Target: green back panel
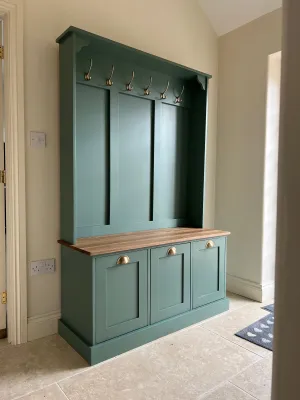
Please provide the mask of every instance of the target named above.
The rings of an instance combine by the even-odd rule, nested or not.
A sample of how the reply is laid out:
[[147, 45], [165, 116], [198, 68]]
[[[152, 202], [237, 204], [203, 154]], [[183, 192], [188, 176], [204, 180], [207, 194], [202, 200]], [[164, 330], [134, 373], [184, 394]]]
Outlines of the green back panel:
[[60, 62], [60, 153], [60, 204], [61, 208], [60, 213], [60, 237], [65, 240], [74, 243], [76, 230], [75, 213], [76, 204], [75, 187], [76, 165], [74, 156], [75, 146], [75, 121], [76, 99], [75, 85], [76, 71], [76, 41], [75, 34], [71, 34], [60, 46], [59, 52]]
[[[72, 29], [60, 39], [61, 119], [61, 238], [73, 243], [77, 238], [133, 231], [181, 226], [203, 227], [203, 212], [206, 136], [207, 76], [144, 53], [76, 29]], [[114, 64], [113, 86], [105, 85]], [[133, 91], [126, 90], [126, 85], [134, 72]], [[92, 58], [91, 80], [85, 80], [84, 76], [89, 68]], [[152, 83], [149, 96], [143, 92], [150, 81], [151, 77]], [[185, 87], [181, 101], [176, 103], [176, 98]], [[166, 98], [162, 99], [161, 94], [167, 87]]]
[[87, 343], [91, 345], [95, 344], [94, 331], [94, 306], [93, 271], [93, 258], [61, 245], [61, 308], [62, 319], [67, 326]]
[[118, 185], [118, 209], [112, 212], [117, 213], [123, 222], [132, 224], [146, 222], [152, 220], [152, 161], [153, 143], [152, 102], [142, 98], [120, 94], [119, 97], [119, 124], [118, 147], [119, 178]]
[[175, 245], [178, 254], [170, 257], [167, 253], [169, 246], [151, 249], [151, 324], [182, 313], [190, 309], [190, 243]]
[[206, 240], [195, 242], [192, 243], [192, 294], [193, 308], [196, 308], [225, 297], [225, 276], [226, 238], [218, 238], [213, 240], [215, 247], [206, 249]]
[[189, 138], [188, 119], [188, 110], [182, 107], [177, 107], [173, 105], [162, 104], [161, 130], [159, 158], [158, 163], [159, 195], [159, 209], [158, 214], [161, 219], [184, 219], [187, 215], [186, 203], [187, 199], [188, 143]]
[[76, 207], [77, 227], [87, 227], [95, 225], [107, 225], [109, 221], [109, 131], [109, 91], [85, 85], [77, 84], [76, 130], [76, 162], [77, 166], [76, 187], [77, 209]]
[[147, 276], [148, 272], [147, 259], [147, 249], [142, 251], [130, 252], [126, 254], [130, 257], [130, 263], [123, 265], [118, 265], [117, 261], [120, 255], [116, 255], [100, 257], [96, 257], [95, 284], [96, 289], [95, 300], [96, 326], [96, 342], [99, 343], [103, 341], [123, 334], [147, 325], [147, 299], [148, 295], [147, 288]]
[[[189, 154], [188, 163], [188, 197], [187, 201], [188, 209], [188, 222], [190, 226], [203, 228], [204, 203], [205, 191], [204, 193], [205, 185], [206, 148], [207, 138], [207, 98], [208, 82], [206, 79], [206, 91], [201, 89], [200, 83], [197, 83], [198, 87], [193, 84], [190, 89], [193, 97], [194, 104], [190, 114], [190, 136], [188, 154]], [[201, 81], [204, 86], [205, 80], [201, 80]]]

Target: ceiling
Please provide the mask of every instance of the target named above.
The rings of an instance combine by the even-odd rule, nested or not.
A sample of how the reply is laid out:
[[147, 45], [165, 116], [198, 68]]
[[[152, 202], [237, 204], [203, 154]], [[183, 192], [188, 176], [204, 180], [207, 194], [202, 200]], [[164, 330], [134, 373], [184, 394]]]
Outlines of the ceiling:
[[247, 23], [279, 8], [282, 6], [282, 0], [198, 0], [202, 9], [210, 20], [217, 34], [220, 36], [233, 30]]

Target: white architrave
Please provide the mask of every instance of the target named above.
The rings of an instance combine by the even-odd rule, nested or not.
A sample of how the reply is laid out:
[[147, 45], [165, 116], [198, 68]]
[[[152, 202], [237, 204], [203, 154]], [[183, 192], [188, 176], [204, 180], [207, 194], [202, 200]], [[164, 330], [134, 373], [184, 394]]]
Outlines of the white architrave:
[[27, 341], [27, 269], [26, 246], [26, 219], [25, 174], [25, 143], [24, 120], [24, 87], [23, 64], [23, 0], [0, 0], [0, 14], [4, 21], [4, 63], [5, 67], [4, 80], [5, 123], [6, 141], [7, 213], [7, 284], [8, 302], [7, 306], [8, 322], [8, 341], [12, 344], [19, 344]]

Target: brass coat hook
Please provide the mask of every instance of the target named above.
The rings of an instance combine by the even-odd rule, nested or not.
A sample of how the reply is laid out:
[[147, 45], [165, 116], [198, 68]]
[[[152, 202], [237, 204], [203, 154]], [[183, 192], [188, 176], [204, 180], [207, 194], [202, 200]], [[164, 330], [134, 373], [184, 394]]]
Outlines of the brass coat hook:
[[113, 84], [112, 78], [114, 73], [114, 65], [112, 65], [111, 73], [109, 78], [107, 79], [106, 80], [106, 85], [108, 86], [112, 86]]
[[175, 94], [175, 103], [180, 103], [184, 100], [182, 100], [182, 96], [184, 91], [184, 87], [183, 85], [182, 90], [179, 96], [176, 96]]
[[92, 79], [90, 74], [92, 69], [93, 64], [93, 60], [91, 58], [90, 60], [90, 64], [88, 72], [87, 71], [84, 75], [84, 79], [87, 81], [91, 80]]
[[167, 98], [166, 94], [169, 88], [169, 82], [168, 80], [167, 85], [164, 91], [160, 94], [160, 98], [162, 99], [166, 99]]
[[144, 90], [144, 95], [150, 95], [151, 91], [150, 93], [150, 90], [149, 90], [152, 85], [152, 76], [150, 76], [150, 79], [149, 84]]
[[132, 91], [133, 89], [132, 83], [134, 79], [135, 75], [134, 71], [132, 71], [132, 76], [130, 82], [126, 84], [126, 90], [128, 91]]

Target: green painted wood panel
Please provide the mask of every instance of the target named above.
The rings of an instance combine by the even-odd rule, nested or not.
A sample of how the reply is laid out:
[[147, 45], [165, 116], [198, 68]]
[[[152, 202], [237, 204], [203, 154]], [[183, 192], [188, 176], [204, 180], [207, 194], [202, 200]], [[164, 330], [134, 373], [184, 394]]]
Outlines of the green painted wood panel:
[[188, 211], [188, 222], [190, 226], [204, 228], [203, 224], [205, 189], [205, 176], [207, 136], [207, 103], [208, 99], [207, 95], [208, 87], [208, 80], [205, 84], [206, 90], [202, 89], [203, 80], [201, 80], [202, 84], [197, 81], [190, 83], [191, 87], [190, 88], [192, 94], [194, 105], [190, 113], [190, 136], [188, 154], [189, 152], [188, 165], [189, 163], [188, 182], [188, 197], [187, 201]]
[[226, 248], [226, 238], [220, 238], [214, 239], [213, 237], [214, 247], [212, 248], [206, 248], [207, 240], [192, 242], [192, 298], [193, 308], [196, 308], [225, 297], [225, 282]]
[[188, 110], [184, 108], [166, 104], [163, 103], [161, 109], [161, 126], [159, 142], [160, 148], [158, 154], [155, 154], [158, 177], [157, 186], [159, 202], [155, 203], [159, 210], [154, 212], [159, 215], [159, 219], [183, 219], [187, 217], [187, 194], [188, 150], [189, 131], [188, 120]]
[[96, 343], [118, 336], [147, 325], [147, 284], [148, 280], [147, 249], [142, 251], [130, 252], [126, 253], [130, 259], [130, 263], [123, 265], [118, 265], [117, 260], [122, 254], [95, 258], [95, 289], [96, 287], [95, 302], [96, 334]]
[[77, 166], [76, 183], [76, 195], [77, 201], [76, 212], [77, 227], [92, 227], [95, 225], [108, 225], [110, 216], [109, 177], [109, 91], [103, 89], [91, 87], [85, 85], [77, 84], [76, 124], [76, 162]]
[[74, 34], [70, 34], [60, 46], [59, 52], [60, 62], [59, 66], [60, 78], [60, 208], [60, 238], [65, 240], [71, 243], [75, 243], [76, 222], [75, 215], [76, 202], [75, 189], [76, 166], [75, 159], [75, 127], [76, 93], [75, 89], [76, 75], [76, 39]]
[[151, 324], [182, 313], [190, 309], [190, 243], [183, 244], [175, 245], [177, 254], [173, 256], [168, 255], [168, 249], [174, 246], [167, 246], [151, 249]]
[[146, 99], [142, 99], [124, 94], [119, 94], [119, 124], [118, 147], [119, 178], [118, 185], [118, 209], [111, 212], [116, 213], [123, 222], [130, 221], [131, 224], [138, 223], [152, 221], [152, 169], [153, 137], [153, 102]]
[[62, 319], [66, 325], [89, 345], [95, 344], [94, 331], [94, 296], [93, 281], [94, 277], [93, 272], [93, 258], [61, 245], [61, 311]]

